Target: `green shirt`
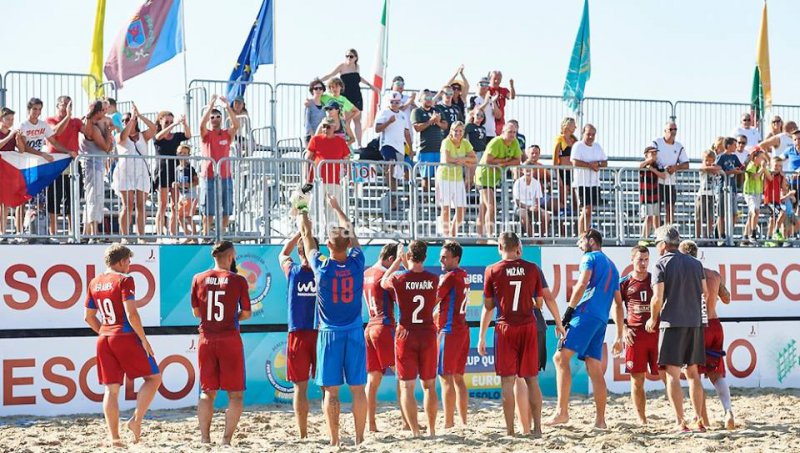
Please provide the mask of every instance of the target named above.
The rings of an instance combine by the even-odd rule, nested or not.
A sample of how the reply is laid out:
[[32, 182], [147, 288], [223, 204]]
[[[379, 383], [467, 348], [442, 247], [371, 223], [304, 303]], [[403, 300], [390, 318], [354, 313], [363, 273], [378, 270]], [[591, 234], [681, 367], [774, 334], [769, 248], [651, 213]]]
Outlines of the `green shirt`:
[[448, 165], [446, 159], [448, 155], [452, 158], [463, 158], [468, 156], [473, 150], [472, 146], [466, 138], [463, 138], [458, 148], [449, 137], [442, 142], [441, 149], [441, 166], [439, 166], [437, 171], [438, 179], [445, 181], [463, 181], [463, 167], [459, 165]]
[[321, 96], [321, 101], [323, 106], [327, 104], [330, 100], [336, 101], [341, 107], [340, 113], [344, 114], [349, 112], [355, 107], [344, 95], [340, 95], [336, 97], [329, 93], [326, 93]]
[[506, 145], [502, 137], [498, 135], [488, 143], [486, 149], [476, 170], [474, 180], [476, 185], [487, 187], [495, 187], [501, 183], [501, 168], [486, 167], [490, 155], [496, 158], [514, 158], [519, 159], [522, 154], [518, 140], [514, 139], [510, 145]]
[[752, 161], [748, 163], [745, 172], [745, 176], [743, 188], [743, 193], [749, 195], [754, 195], [763, 194], [764, 190], [764, 174], [758, 174], [760, 167], [754, 162]]

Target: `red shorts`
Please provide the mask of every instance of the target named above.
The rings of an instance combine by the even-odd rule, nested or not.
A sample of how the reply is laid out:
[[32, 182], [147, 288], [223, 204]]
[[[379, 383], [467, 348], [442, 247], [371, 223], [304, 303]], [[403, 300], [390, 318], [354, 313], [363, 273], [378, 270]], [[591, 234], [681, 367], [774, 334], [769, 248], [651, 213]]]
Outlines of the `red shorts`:
[[399, 325], [397, 332], [395, 348], [396, 354], [397, 377], [401, 380], [415, 380], [418, 376], [422, 380], [428, 380], [435, 379], [437, 368], [437, 357], [436, 338], [437, 334], [435, 330], [420, 330], [408, 331]]
[[318, 330], [297, 330], [288, 333], [287, 360], [287, 379], [291, 382], [296, 383], [308, 381], [310, 377], [315, 375], [316, 365], [317, 360], [316, 347]]
[[718, 319], [708, 319], [708, 325], [704, 330], [704, 344], [706, 355], [705, 366], [700, 366], [698, 370], [702, 373], [706, 373], [709, 371], [715, 372], [721, 376], [725, 377], [726, 373], [723, 357], [724, 349], [723, 343], [724, 341], [724, 335], [721, 321]]
[[389, 325], [376, 324], [367, 326], [364, 332], [366, 345], [366, 354], [367, 372], [369, 373], [378, 371], [384, 373], [388, 367], [395, 367], [394, 332], [394, 327]]
[[626, 347], [625, 353], [626, 367], [627, 372], [632, 374], [637, 373], [646, 373], [649, 368], [651, 374], [658, 374], [659, 370], [658, 362], [659, 346], [659, 332], [647, 332], [644, 325], [628, 327], [635, 333], [634, 344]]
[[465, 372], [466, 362], [470, 346], [469, 328], [464, 328], [455, 330], [449, 333], [440, 332], [439, 337], [439, 349], [438, 372], [439, 376], [454, 375], [463, 375]]
[[125, 375], [130, 379], [157, 374], [159, 370], [154, 358], [148, 356], [137, 335], [133, 334], [120, 334], [116, 335], [102, 335], [98, 337], [96, 346], [98, 382], [103, 385], [118, 384], [123, 384]]
[[495, 369], [497, 375], [503, 377], [507, 376], [534, 377], [538, 375], [539, 361], [538, 362], [537, 330], [535, 322], [522, 325], [512, 325], [505, 323], [495, 325]]
[[201, 334], [199, 338], [198, 357], [201, 390], [208, 391], [224, 390], [229, 391], [245, 391], [245, 365], [243, 345], [239, 332], [234, 331], [228, 334], [209, 336]]

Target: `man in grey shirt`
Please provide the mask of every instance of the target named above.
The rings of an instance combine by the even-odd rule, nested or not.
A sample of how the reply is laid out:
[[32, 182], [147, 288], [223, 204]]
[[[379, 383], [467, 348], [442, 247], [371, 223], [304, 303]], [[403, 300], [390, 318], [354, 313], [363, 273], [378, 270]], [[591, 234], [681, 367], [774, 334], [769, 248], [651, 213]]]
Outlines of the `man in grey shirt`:
[[685, 366], [685, 374], [689, 384], [690, 398], [698, 420], [696, 430], [704, 432], [705, 428], [699, 417], [703, 408], [703, 391], [698, 366], [705, 363], [704, 334], [704, 324], [707, 320], [704, 297], [707, 291], [702, 263], [693, 257], [681, 253], [677, 250], [681, 240], [677, 229], [670, 225], [663, 225], [656, 230], [656, 249], [660, 256], [656, 264], [653, 276], [654, 285], [651, 303], [651, 318], [647, 321], [646, 328], [647, 332], [653, 332], [660, 327], [658, 364], [664, 368], [667, 376], [667, 393], [675, 412], [678, 432], [690, 432], [683, 414], [683, 393], [680, 386], [681, 367]]

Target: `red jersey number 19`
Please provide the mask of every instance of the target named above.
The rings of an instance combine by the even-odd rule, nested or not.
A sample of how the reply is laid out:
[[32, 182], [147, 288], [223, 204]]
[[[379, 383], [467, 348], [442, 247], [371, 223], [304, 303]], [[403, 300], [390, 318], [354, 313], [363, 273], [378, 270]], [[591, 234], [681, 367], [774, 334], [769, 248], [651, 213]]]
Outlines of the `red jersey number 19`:
[[116, 315], [113, 308], [113, 304], [110, 298], [105, 299], [101, 300], [97, 307], [102, 317], [103, 321], [106, 325], [111, 325], [116, 323]]
[[215, 321], [219, 322], [223, 320], [224, 316], [224, 304], [220, 299], [225, 295], [225, 291], [208, 291], [207, 308], [207, 312], [206, 321]]

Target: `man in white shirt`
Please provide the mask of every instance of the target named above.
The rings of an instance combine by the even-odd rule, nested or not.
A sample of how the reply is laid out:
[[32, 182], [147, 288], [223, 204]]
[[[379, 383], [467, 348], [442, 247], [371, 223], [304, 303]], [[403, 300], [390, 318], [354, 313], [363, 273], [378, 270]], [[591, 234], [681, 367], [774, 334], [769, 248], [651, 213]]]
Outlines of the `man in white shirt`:
[[599, 168], [608, 166], [607, 157], [601, 146], [595, 142], [596, 128], [591, 124], [586, 124], [583, 128], [581, 141], [575, 143], [572, 148], [571, 160], [575, 169], [573, 173], [573, 186], [580, 209], [578, 224], [578, 237], [591, 228], [592, 207], [600, 203], [601, 199]]
[[734, 131], [732, 135], [735, 137], [743, 134], [747, 139], [747, 149], [749, 153], [755, 148], [762, 138], [761, 134], [757, 126], [753, 125], [753, 121], [750, 112], [746, 112], [742, 114], [741, 121], [741, 126]]
[[495, 124], [495, 117], [500, 114], [499, 106], [492, 96], [489, 90], [489, 85], [490, 83], [488, 77], [482, 77], [479, 82], [479, 89], [478, 93], [470, 98], [469, 110], [471, 110], [480, 106], [488, 99], [487, 107], [484, 110], [485, 117], [484, 126], [486, 131], [487, 143], [497, 135]]
[[390, 190], [395, 190], [397, 185], [396, 181], [404, 179], [403, 163], [405, 154], [404, 152], [406, 143], [411, 143], [411, 138], [408, 126], [408, 120], [403, 112], [400, 110], [403, 102], [402, 95], [398, 92], [392, 91], [387, 94], [388, 107], [383, 109], [378, 115], [375, 122], [375, 129], [376, 133], [380, 134], [380, 151], [384, 159], [389, 162], [396, 161], [401, 165], [393, 165], [394, 169], [394, 177], [389, 179], [389, 184]]
[[666, 175], [663, 179], [659, 178], [659, 203], [664, 205], [665, 209], [665, 224], [673, 224], [675, 205], [677, 197], [676, 180], [676, 172], [680, 170], [685, 170], [689, 168], [689, 161], [688, 156], [683, 145], [675, 140], [677, 133], [677, 124], [673, 121], [668, 121], [665, 125], [663, 137], [656, 138], [651, 145], [658, 149], [657, 160], [657, 166], [665, 169]]
[[517, 208], [524, 234], [530, 237], [534, 236], [534, 232], [533, 223], [534, 219], [538, 219], [540, 223], [541, 227], [539, 236], [549, 237], [549, 214], [542, 206], [543, 193], [541, 184], [537, 179], [533, 177], [535, 171], [531, 168], [524, 168], [521, 175], [514, 183], [512, 191], [513, 199]]

